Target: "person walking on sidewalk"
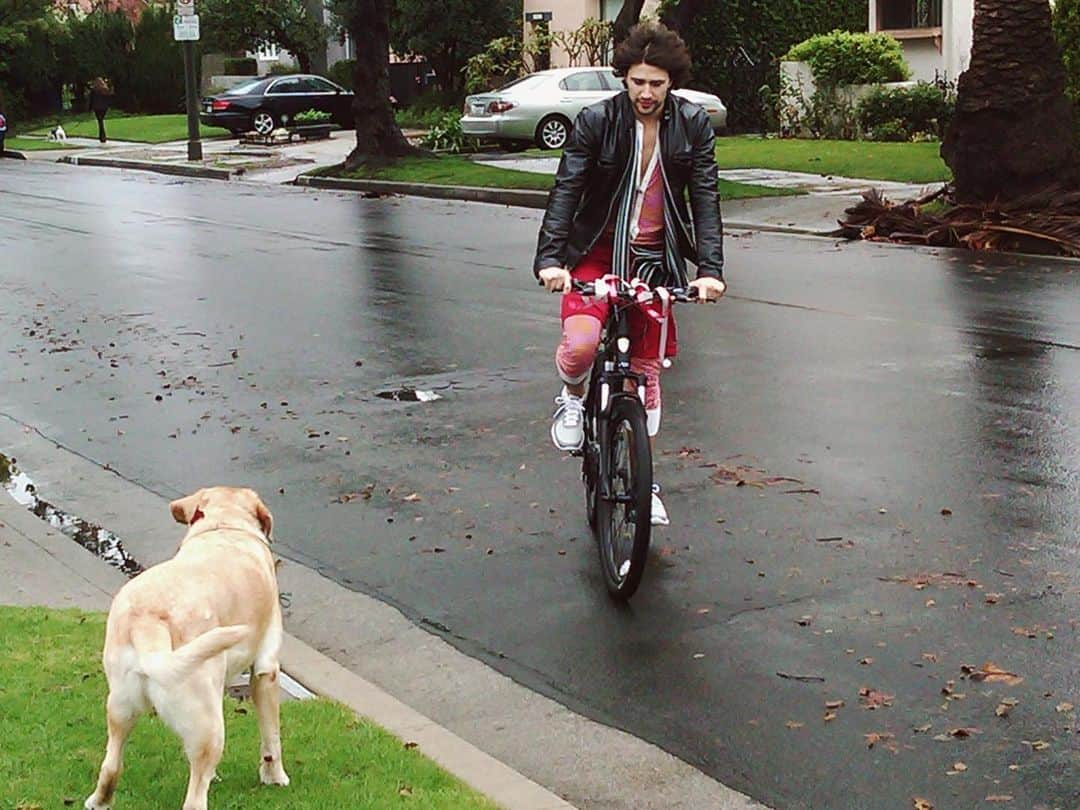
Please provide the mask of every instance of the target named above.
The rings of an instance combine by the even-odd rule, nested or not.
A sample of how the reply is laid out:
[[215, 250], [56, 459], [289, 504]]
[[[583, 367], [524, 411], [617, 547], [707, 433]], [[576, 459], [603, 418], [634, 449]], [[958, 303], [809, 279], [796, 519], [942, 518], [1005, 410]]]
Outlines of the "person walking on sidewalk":
[[[701, 302], [720, 299], [726, 290], [713, 129], [704, 109], [669, 92], [687, 81], [691, 63], [685, 42], [662, 24], [646, 22], [635, 26], [617, 49], [612, 63], [627, 89], [580, 112], [565, 146], [538, 239], [533, 272], [550, 293], [562, 292], [562, 336], [556, 352], [556, 367], [564, 385], [557, 402], [550, 434], [558, 450], [577, 451], [583, 445], [583, 397], [606, 314], [606, 302], [588, 300], [572, 289], [572, 281], [589, 282], [611, 273], [628, 281], [637, 278], [654, 287], [696, 287]], [[659, 432], [661, 409], [659, 378], [662, 356], [675, 356], [674, 322], [662, 354], [658, 328], [651, 328], [647, 318], [636, 312], [632, 314], [632, 369], [647, 376], [646, 403], [650, 438]], [[666, 526], [670, 519], [654, 485], [652, 523]], [[696, 280], [688, 281], [687, 260], [697, 265]]]
[[113, 92], [107, 80], [99, 76], [92, 80], [89, 97], [89, 107], [97, 119], [99, 131], [98, 140], [102, 143], [106, 143], [107, 139], [104, 123], [105, 116], [111, 104]]

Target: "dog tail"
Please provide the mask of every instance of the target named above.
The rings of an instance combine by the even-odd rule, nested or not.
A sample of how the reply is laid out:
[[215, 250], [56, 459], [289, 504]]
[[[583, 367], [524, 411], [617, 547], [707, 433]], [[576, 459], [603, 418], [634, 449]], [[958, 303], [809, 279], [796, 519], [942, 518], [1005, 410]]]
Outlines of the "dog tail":
[[140, 652], [138, 670], [152, 681], [164, 686], [171, 686], [184, 680], [196, 669], [207, 661], [221, 654], [241, 641], [249, 632], [247, 625], [232, 625], [214, 628], [198, 636], [175, 650], [162, 650], [151, 652]]

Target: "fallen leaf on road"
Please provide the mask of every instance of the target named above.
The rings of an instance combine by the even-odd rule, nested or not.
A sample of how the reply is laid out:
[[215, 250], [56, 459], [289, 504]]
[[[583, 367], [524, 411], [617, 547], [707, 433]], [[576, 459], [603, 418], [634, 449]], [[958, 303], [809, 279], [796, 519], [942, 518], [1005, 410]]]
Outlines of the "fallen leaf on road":
[[932, 724], [928, 723], [920, 726], [914, 727], [913, 730], [914, 733], [925, 733], [932, 728]]
[[[880, 743], [884, 744], [894, 739], [894, 735], [886, 732], [872, 732], [863, 735], [867, 743], [867, 747], [871, 748]], [[884, 745], [884, 747], [889, 747], [888, 745]]]
[[827, 712], [823, 718], [824, 722], [830, 722], [838, 717], [835, 712]]
[[1024, 681], [1023, 677], [1003, 669], [991, 662], [986, 662], [978, 669], [965, 664], [961, 669], [973, 682], [1002, 682], [1014, 686]]
[[883, 707], [888, 707], [892, 706], [893, 695], [889, 695], [875, 689], [863, 687], [858, 691], [863, 708], [873, 710]]
[[845, 706], [845, 701], [841, 699], [842, 700], [836, 700], [826, 701], [825, 706], [829, 710], [840, 708]]
[[997, 803], [1004, 803], [1013, 801], [1013, 796], [1009, 794], [990, 794], [985, 799], [986, 802]]
[[966, 764], [962, 762], [956, 762], [953, 766], [953, 770], [947, 773], [951, 775], [953, 774], [965, 772], [968, 768]]
[[1074, 708], [1073, 704], [1069, 702], [1062, 702], [1056, 706], [1056, 711], [1059, 713], [1064, 713], [1071, 712]]
[[995, 710], [995, 715], [999, 717], [1006, 717], [1019, 702], [1017, 699], [1011, 698], [1003, 698]]
[[951, 729], [948, 733], [951, 737], [958, 738], [967, 738], [975, 734], [980, 734], [982, 733], [980, 729], [972, 727], [963, 727]]
[[404, 501], [409, 502], [418, 502], [422, 500], [422, 497], [418, 493], [414, 492], [404, 498]]
[[1022, 744], [1029, 745], [1034, 751], [1041, 751], [1050, 747], [1050, 744], [1041, 740], [1032, 741], [1022, 740]]
[[928, 800], [924, 798], [914, 797], [913, 800], [913, 810], [934, 810], [933, 804]]
[[995, 604], [999, 601], [1003, 594], [997, 593], [987, 593], [985, 597], [985, 602], [988, 604]]
[[809, 615], [805, 615], [795, 620], [796, 624], [803, 627], [808, 626], [812, 623], [813, 617]]
[[799, 722], [790, 720], [785, 723], [787, 728], [792, 729], [799, 729], [804, 727], [804, 723]]

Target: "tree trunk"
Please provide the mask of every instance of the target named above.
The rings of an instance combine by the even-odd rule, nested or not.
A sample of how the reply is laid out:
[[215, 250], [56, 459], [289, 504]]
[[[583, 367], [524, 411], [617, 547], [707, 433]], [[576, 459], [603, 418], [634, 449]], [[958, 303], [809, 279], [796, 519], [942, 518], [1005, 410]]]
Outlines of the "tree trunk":
[[420, 152], [404, 138], [395, 120], [390, 100], [388, 0], [354, 0], [345, 19], [349, 33], [354, 42], [363, 44], [357, 48], [354, 76], [355, 92], [353, 106], [356, 129], [356, 146], [346, 159], [346, 169], [352, 169], [362, 166], [376, 166], [390, 162], [395, 158]]
[[630, 29], [639, 22], [640, 16], [645, 0], [625, 0], [613, 24], [613, 41], [616, 48], [626, 38]]
[[1051, 29], [1051, 14], [1048, 0], [976, 0], [973, 48], [970, 67], [959, 79], [956, 114], [946, 133], [940, 153], [953, 172], [957, 199], [961, 202], [986, 202], [1013, 199], [1058, 184], [1072, 186], [1077, 181], [1071, 107], [1064, 94], [1065, 78], [1063, 64]]

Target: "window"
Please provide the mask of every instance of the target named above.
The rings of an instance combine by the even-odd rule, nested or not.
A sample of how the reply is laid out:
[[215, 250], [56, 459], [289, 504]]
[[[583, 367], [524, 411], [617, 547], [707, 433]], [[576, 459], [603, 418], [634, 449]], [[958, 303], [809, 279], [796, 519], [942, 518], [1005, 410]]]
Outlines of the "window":
[[299, 78], [286, 78], [278, 81], [269, 88], [267, 94], [287, 94], [304, 92]]
[[607, 90], [620, 91], [625, 89], [623, 79], [616, 76], [614, 72], [604, 71], [599, 74], [604, 85]]
[[897, 30], [941, 27], [943, 18], [943, 0], [878, 0], [878, 30]]
[[560, 88], [569, 91], [578, 91], [595, 92], [604, 90], [605, 88], [601, 81], [599, 73], [595, 71], [586, 71], [584, 72], [572, 74], [564, 78], [560, 83]]
[[338, 90], [337, 86], [322, 78], [313, 76], [304, 78], [301, 85], [301, 90], [310, 93], [336, 93]]

